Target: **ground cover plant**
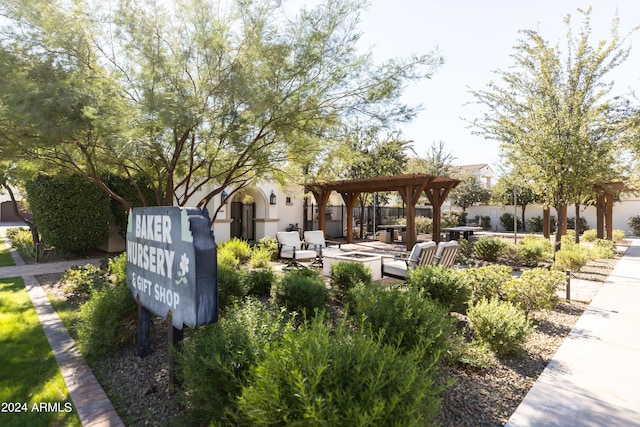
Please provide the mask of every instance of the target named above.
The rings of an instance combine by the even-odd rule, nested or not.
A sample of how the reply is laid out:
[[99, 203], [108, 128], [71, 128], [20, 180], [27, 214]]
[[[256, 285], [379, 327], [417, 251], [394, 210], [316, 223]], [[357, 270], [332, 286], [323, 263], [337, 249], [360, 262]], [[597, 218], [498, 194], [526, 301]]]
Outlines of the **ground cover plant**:
[[[59, 369], [36, 313], [21, 279], [0, 279], [0, 304], [2, 311], [0, 318], [0, 389], [0, 402], [20, 404], [19, 408], [4, 408], [0, 413], [0, 426], [22, 426], [26, 427], [55, 425], [80, 426], [80, 422], [73, 407]], [[63, 411], [41, 411], [33, 410], [33, 406], [42, 403], [59, 404]]]

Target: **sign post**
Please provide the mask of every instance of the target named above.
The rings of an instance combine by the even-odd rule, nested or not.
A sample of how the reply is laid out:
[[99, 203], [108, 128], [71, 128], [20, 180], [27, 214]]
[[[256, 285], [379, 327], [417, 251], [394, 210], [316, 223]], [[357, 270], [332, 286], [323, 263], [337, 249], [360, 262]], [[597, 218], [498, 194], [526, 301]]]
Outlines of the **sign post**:
[[210, 221], [207, 211], [197, 208], [160, 207], [130, 209], [126, 236], [127, 252], [127, 284], [138, 304], [139, 350], [140, 358], [149, 354], [149, 334], [150, 312], [171, 323], [171, 341], [179, 341], [184, 326], [193, 327], [215, 322], [218, 315], [217, 282], [217, 260], [215, 240], [210, 227]]

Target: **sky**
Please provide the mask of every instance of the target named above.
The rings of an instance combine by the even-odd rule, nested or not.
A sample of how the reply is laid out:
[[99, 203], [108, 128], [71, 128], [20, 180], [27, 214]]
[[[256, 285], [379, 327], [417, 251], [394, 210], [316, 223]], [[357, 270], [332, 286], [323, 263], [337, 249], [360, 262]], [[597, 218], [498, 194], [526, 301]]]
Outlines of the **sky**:
[[[491, 81], [500, 81], [494, 70], [506, 70], [515, 63], [510, 56], [521, 35], [518, 30], [535, 30], [551, 44], [565, 50], [567, 25], [562, 21], [565, 15], [572, 14], [572, 27], [576, 33], [582, 24], [582, 16], [576, 9], [586, 9], [591, 5], [592, 46], [602, 39], [610, 40], [612, 18], [618, 10], [619, 34], [625, 37], [633, 27], [640, 26], [640, 0], [543, 0], [539, 1], [517, 0], [370, 0], [371, 4], [361, 15], [360, 31], [363, 33], [360, 42], [363, 49], [371, 48], [376, 60], [426, 53], [437, 49], [445, 61], [431, 79], [407, 86], [403, 101], [412, 105], [421, 104], [423, 109], [412, 123], [401, 127], [404, 137], [413, 141], [414, 151], [423, 158], [434, 143], [444, 142], [445, 151], [451, 153], [457, 165], [486, 163], [499, 173], [499, 143], [473, 135], [464, 119], [471, 120], [482, 115], [482, 106], [468, 104], [474, 101], [468, 89], [481, 90]], [[627, 61], [614, 70], [605, 81], [614, 81], [613, 93], [626, 93], [634, 89], [640, 98], [640, 30], [630, 36], [631, 53]]]

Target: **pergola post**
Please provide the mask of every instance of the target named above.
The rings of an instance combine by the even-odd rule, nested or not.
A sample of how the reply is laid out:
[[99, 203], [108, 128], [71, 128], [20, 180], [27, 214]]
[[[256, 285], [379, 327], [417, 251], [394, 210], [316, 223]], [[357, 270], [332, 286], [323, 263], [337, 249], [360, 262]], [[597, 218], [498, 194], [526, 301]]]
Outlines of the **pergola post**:
[[452, 181], [438, 188], [429, 188], [424, 191], [433, 207], [432, 230], [432, 240], [437, 243], [440, 243], [441, 231], [441, 207], [448, 195], [450, 191], [458, 185], [460, 181]]
[[318, 205], [318, 226], [326, 235], [326, 221], [324, 213], [330, 196], [331, 192], [330, 190], [320, 190], [312, 189], [311, 191]]
[[353, 192], [341, 192], [342, 197], [345, 202], [347, 209], [347, 243], [353, 243], [353, 209], [360, 193], [355, 191]]
[[422, 193], [433, 180], [433, 178], [426, 180], [420, 185], [408, 185], [398, 190], [406, 206], [406, 246], [407, 250], [411, 250], [416, 243], [417, 239], [416, 226], [415, 221], [416, 211], [415, 207]]

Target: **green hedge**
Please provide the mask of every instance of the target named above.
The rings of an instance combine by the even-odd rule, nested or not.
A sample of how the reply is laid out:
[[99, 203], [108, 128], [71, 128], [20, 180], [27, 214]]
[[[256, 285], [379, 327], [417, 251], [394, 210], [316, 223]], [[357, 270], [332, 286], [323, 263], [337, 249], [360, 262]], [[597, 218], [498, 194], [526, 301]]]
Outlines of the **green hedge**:
[[67, 253], [81, 254], [104, 243], [108, 237], [109, 225], [113, 220], [109, 198], [106, 193], [97, 188], [94, 184], [85, 178], [77, 175], [63, 176], [49, 176], [40, 174], [26, 182], [25, 188], [30, 210], [44, 242], [62, 252]]

